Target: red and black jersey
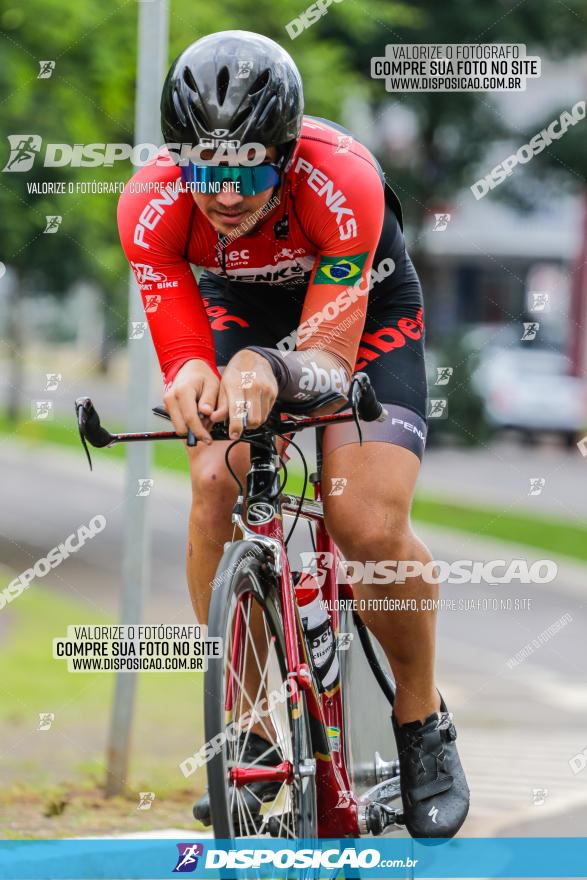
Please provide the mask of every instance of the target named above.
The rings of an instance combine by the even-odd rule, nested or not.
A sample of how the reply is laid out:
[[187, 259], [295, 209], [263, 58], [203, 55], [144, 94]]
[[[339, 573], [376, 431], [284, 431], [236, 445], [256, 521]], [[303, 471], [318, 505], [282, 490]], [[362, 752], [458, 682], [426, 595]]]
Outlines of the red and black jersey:
[[[301, 139], [285, 175], [285, 181], [279, 204], [253, 231], [232, 239], [221, 250], [218, 234], [197, 207], [190, 191], [180, 187], [180, 168], [173, 164], [157, 164], [157, 159], [138, 170], [124, 190], [118, 205], [118, 226], [123, 249], [133, 269], [143, 297], [150, 328], [166, 383], [170, 383], [184, 362], [195, 357], [215, 366], [213, 335], [192, 269], [194, 265], [243, 285], [251, 281], [251, 295], [257, 284], [268, 284], [274, 289], [274, 309], [280, 311], [280, 291], [297, 281], [307, 283], [301, 322], [322, 311], [323, 319], [309, 341], [296, 347], [321, 347], [337, 355], [353, 371], [364, 323], [368, 296], [358, 297], [355, 307], [363, 309], [363, 316], [341, 332], [336, 314], [329, 320], [327, 307], [342, 288], [367, 278], [381, 234], [385, 203], [383, 182], [375, 159], [365, 147], [324, 121], [305, 118]], [[164, 148], [158, 158], [167, 156]]]

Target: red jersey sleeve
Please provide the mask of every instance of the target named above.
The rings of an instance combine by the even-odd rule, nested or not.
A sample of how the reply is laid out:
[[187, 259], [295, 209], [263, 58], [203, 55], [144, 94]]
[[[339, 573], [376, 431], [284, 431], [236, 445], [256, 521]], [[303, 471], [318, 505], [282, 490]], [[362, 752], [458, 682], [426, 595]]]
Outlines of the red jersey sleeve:
[[297, 339], [296, 349], [319, 348], [337, 355], [352, 375], [365, 320], [369, 289], [369, 275], [381, 233], [384, 211], [384, 187], [369, 152], [358, 144], [355, 148], [358, 152], [336, 153], [332, 146], [319, 143], [294, 163], [296, 182], [296, 206], [303, 228], [318, 250], [303, 308]]
[[197, 283], [185, 253], [196, 209], [191, 195], [177, 188], [177, 169], [150, 165], [141, 168], [127, 184], [119, 200], [117, 214], [119, 234], [123, 249], [138, 282], [151, 334], [165, 382], [169, 385], [186, 360], [202, 359], [216, 371], [213, 337]]

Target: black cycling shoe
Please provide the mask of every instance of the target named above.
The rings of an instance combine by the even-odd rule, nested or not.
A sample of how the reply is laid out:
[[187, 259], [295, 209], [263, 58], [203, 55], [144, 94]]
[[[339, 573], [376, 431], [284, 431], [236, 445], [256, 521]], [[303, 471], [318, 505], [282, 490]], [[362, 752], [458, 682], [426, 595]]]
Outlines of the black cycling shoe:
[[413, 838], [452, 838], [462, 825], [467, 815], [469, 807], [469, 790], [455, 743], [457, 732], [442, 697], [440, 714], [435, 713], [427, 717], [424, 723], [416, 721], [399, 726], [392, 714], [392, 720], [400, 766], [400, 782], [404, 813], [404, 824]]
[[[266, 740], [253, 732], [248, 735], [247, 743], [242, 756], [243, 764], [253, 764], [267, 766], [275, 766], [281, 763], [282, 759], [276, 749]], [[262, 803], [274, 800], [281, 787], [281, 782], [256, 782], [249, 785], [241, 790], [240, 798], [245, 800], [248, 809], [247, 818], [252, 817], [255, 822], [259, 815]], [[193, 806], [193, 817], [207, 826], [211, 826], [211, 811], [208, 790]], [[233, 806], [233, 820], [237, 825], [239, 815], [236, 797]], [[245, 734], [241, 732], [241, 742]], [[257, 760], [262, 756], [262, 760]]]

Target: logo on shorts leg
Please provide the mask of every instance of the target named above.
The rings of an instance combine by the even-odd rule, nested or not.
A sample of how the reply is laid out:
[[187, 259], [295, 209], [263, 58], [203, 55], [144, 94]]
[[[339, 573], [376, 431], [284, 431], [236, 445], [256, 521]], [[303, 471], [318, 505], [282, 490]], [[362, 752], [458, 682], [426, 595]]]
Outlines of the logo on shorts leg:
[[347, 257], [331, 257], [325, 256], [321, 257], [314, 279], [314, 284], [339, 284], [356, 283], [361, 275], [369, 252], [364, 252], [359, 254]]

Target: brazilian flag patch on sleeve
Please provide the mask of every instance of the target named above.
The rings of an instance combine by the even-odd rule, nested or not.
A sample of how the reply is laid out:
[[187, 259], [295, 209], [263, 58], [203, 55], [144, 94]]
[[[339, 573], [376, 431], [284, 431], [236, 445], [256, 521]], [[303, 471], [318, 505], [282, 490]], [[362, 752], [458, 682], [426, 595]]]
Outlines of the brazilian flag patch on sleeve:
[[352, 285], [360, 280], [365, 263], [369, 254], [368, 251], [356, 255], [346, 256], [325, 256], [321, 257], [314, 279], [314, 284], [331, 284]]

